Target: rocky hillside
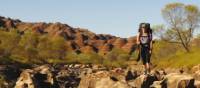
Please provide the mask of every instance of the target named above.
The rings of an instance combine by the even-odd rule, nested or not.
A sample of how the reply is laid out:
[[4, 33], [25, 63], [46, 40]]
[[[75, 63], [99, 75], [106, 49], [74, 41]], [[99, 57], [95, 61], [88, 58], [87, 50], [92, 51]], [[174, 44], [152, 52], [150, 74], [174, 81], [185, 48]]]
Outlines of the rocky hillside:
[[87, 29], [78, 28], [74, 28], [66, 24], [58, 23], [60, 22], [54, 23], [49, 23], [39, 22], [37, 23], [23, 22], [19, 20], [9, 19], [11, 18], [0, 17], [0, 27], [4, 27], [3, 28], [8, 30], [13, 29], [13, 28], [18, 30], [20, 34], [23, 34], [25, 31], [30, 30], [37, 32], [41, 34], [47, 34], [53, 36], [51, 37], [58, 36], [62, 36], [68, 42], [65, 44], [68, 44], [72, 50], [73, 50], [79, 53], [83, 52], [92, 51], [103, 54], [105, 54], [110, 51], [114, 48], [120, 48], [129, 53], [133, 52], [135, 43], [135, 37], [126, 38], [122, 38], [110, 35], [102, 34], [96, 34], [87, 30]]

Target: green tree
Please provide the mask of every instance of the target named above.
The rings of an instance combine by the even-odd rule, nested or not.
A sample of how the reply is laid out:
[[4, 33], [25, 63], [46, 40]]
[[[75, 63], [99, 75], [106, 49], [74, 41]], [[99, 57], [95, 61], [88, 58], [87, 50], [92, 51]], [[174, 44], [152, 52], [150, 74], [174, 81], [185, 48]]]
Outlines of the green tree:
[[38, 54], [39, 58], [45, 62], [51, 62], [53, 58], [54, 59], [64, 59], [66, 52], [66, 46], [64, 38], [60, 37], [61, 36], [52, 37], [47, 35], [43, 35], [43, 37], [42, 35], [39, 41], [39, 43], [37, 47], [37, 48], [39, 52]]
[[200, 19], [200, 11], [197, 6], [193, 5], [185, 5], [181, 3], [169, 3], [171, 4], [167, 4], [162, 10], [162, 14], [164, 19], [168, 24], [169, 26], [169, 30], [174, 30], [172, 31], [166, 31], [169, 32], [174, 32], [176, 33], [170, 33], [172, 34], [177, 36], [177, 38], [176, 42], [182, 45], [187, 52], [191, 51], [190, 50], [190, 43], [193, 37], [194, 31], [199, 25]]
[[79, 61], [78, 57], [80, 56], [75, 52], [73, 51], [69, 51], [71, 52], [67, 52], [65, 57], [64, 60], [66, 63], [70, 63], [70, 64], [74, 63], [78, 63]]
[[21, 39], [18, 45], [18, 48], [16, 49], [14, 54], [13, 57], [17, 59], [15, 60], [22, 61], [22, 63], [24, 59], [24, 62], [28, 62], [32, 62], [36, 61], [37, 57], [37, 52], [38, 54], [37, 47], [39, 39], [39, 35], [37, 33], [30, 31], [32, 30], [27, 30], [22, 36], [21, 34]]
[[91, 64], [89, 63], [94, 64], [102, 64], [103, 62], [103, 57], [102, 57], [96, 53], [94, 52], [90, 52], [92, 53], [82, 53], [78, 55], [78, 63], [87, 64]]
[[5, 56], [8, 57], [13, 53], [14, 49], [16, 49], [18, 46], [17, 45], [20, 40], [20, 36], [15, 29], [12, 30], [7, 32], [5, 31], [0, 30], [0, 51], [1, 49], [0, 53], [1, 51], [1, 56]]
[[177, 35], [175, 30], [172, 30], [165, 27], [165, 25], [161, 24], [163, 25], [155, 25], [153, 26], [153, 30], [154, 32], [153, 33], [157, 39], [170, 43], [181, 43], [176, 41], [179, 39]]
[[65, 40], [63, 37], [57, 36], [53, 38], [52, 37], [51, 43], [52, 41], [52, 54], [54, 58], [63, 59], [65, 57], [66, 51], [66, 46], [67, 48]]
[[130, 56], [127, 52], [126, 52], [121, 49], [115, 48], [111, 50], [112, 51], [108, 53], [104, 58], [103, 63], [104, 65], [110, 67], [108, 66], [115, 67], [123, 67], [127, 65], [127, 61], [129, 60]]

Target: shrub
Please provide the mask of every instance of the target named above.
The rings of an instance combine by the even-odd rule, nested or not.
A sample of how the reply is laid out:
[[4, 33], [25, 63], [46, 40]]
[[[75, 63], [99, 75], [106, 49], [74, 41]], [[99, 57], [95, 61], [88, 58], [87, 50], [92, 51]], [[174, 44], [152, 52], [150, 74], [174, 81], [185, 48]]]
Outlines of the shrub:
[[8, 57], [13, 53], [14, 49], [18, 48], [17, 47], [17, 45], [20, 39], [20, 37], [15, 30], [14, 30], [7, 32], [0, 30], [0, 48], [1, 52], [0, 50], [1, 54], [0, 52], [1, 55], [0, 56], [4, 56]]
[[80, 60], [78, 60], [80, 63], [87, 64], [91, 63], [96, 64], [101, 64], [102, 62], [102, 57], [100, 56], [96, 53], [89, 53], [85, 54], [79, 54], [78, 59]]
[[103, 64], [108, 67], [123, 67], [127, 66], [127, 61], [129, 60], [130, 56], [129, 54], [124, 51], [120, 49], [115, 48], [104, 57]]

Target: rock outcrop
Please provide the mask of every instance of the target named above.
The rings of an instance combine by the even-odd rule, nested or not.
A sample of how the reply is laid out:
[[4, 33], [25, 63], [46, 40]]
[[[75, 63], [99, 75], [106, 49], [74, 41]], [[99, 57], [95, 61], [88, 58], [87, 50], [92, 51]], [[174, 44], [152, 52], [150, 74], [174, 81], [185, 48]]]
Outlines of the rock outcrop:
[[200, 64], [195, 66], [191, 69], [191, 72], [196, 80], [200, 80]]
[[74, 64], [70, 65], [64, 65], [56, 66], [44, 65], [36, 67], [32, 69], [27, 69], [23, 70], [16, 83], [15, 88], [199, 88], [200, 86], [200, 80], [196, 80], [192, 74], [184, 73], [166, 73], [164, 69], [156, 70], [152, 70], [151, 74], [149, 75], [144, 75], [141, 71], [140, 65], [134, 65], [137, 67], [133, 68], [124, 69], [120, 68], [114, 68], [111, 70], [109, 70], [102, 66], [98, 65], [91, 65]]
[[190, 76], [192, 75], [186, 74], [175, 73], [171, 73], [167, 75], [166, 75], [164, 79], [160, 81], [155, 81], [151, 87], [158, 88], [195, 88], [195, 86], [194, 81], [195, 83], [194, 77]]
[[110, 73], [107, 71], [101, 71], [91, 74], [89, 74], [82, 78], [78, 88], [130, 88], [132, 87], [128, 85], [125, 80], [121, 79], [119, 79], [115, 77]]
[[37, 67], [33, 69], [27, 69], [23, 71], [22, 72], [20, 75], [20, 77], [19, 77], [17, 82], [16, 83], [15, 88], [42, 88], [40, 87], [44, 88], [48, 88], [53, 87], [55, 83], [54, 84], [53, 73], [52, 74], [51, 70], [50, 66], [46, 65], [42, 65], [44, 66]]
[[62, 36], [69, 44], [67, 44], [71, 49], [75, 51], [79, 51], [79, 53], [83, 52], [87, 52], [89, 51], [84, 51], [85, 48], [91, 52], [102, 53], [102, 55], [104, 55], [106, 54], [114, 48], [123, 48], [121, 49], [131, 54], [134, 50], [134, 45], [136, 44], [135, 37], [126, 38], [122, 38], [106, 34], [96, 34], [87, 30], [88, 29], [78, 28], [74, 28], [66, 24], [58, 23], [60, 22], [54, 23], [49, 23], [39, 22], [37, 23], [23, 22], [19, 20], [9, 19], [11, 18], [0, 17], [0, 27], [2, 27], [7, 30], [13, 29], [13, 28], [17, 30], [21, 34], [22, 34], [28, 30], [31, 30], [38, 33], [43, 34], [47, 34], [52, 36], [53, 37], [58, 36]]

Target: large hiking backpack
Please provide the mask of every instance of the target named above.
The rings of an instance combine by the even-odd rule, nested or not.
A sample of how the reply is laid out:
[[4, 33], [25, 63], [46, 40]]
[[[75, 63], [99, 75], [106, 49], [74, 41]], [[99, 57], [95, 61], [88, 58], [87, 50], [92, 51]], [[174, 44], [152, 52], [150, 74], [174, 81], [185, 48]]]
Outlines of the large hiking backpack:
[[150, 34], [149, 35], [151, 41], [152, 39], [152, 32], [153, 32], [151, 28], [150, 23], [146, 23], [146, 28], [148, 29]]

